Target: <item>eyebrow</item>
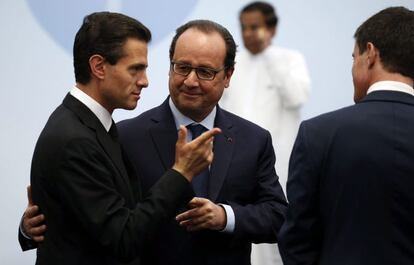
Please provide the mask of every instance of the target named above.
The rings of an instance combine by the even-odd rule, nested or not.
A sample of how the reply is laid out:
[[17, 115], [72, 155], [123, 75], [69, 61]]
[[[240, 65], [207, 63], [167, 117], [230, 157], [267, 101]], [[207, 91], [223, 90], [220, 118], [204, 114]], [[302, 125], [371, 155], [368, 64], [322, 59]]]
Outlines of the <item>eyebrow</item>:
[[172, 61], [176, 63], [190, 66], [194, 68], [206, 68], [208, 69], [215, 70], [216, 68], [212, 66], [203, 64], [196, 66], [192, 65], [191, 63], [180, 61]]
[[146, 69], [148, 66], [148, 64], [142, 63], [135, 63], [137, 64], [133, 64], [128, 67], [128, 69], [135, 69], [133, 68], [138, 69]]

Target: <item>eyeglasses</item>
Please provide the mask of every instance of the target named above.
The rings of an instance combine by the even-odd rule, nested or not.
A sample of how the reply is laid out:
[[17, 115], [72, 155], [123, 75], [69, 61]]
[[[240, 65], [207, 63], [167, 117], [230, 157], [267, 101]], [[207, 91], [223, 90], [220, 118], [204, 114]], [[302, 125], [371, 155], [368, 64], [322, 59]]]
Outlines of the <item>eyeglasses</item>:
[[179, 74], [177, 75], [187, 76], [193, 71], [191, 70], [195, 70], [197, 77], [201, 80], [213, 80], [215, 77], [217, 73], [225, 69], [225, 67], [223, 67], [219, 69], [215, 69], [204, 67], [192, 67], [192, 66], [188, 64], [171, 61], [171, 69], [172, 69], [174, 73]]

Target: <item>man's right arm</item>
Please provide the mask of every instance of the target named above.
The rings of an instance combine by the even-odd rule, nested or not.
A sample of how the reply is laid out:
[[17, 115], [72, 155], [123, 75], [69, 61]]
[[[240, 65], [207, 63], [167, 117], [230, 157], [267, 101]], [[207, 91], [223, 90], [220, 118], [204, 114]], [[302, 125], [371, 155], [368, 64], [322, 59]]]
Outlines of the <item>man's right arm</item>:
[[[93, 216], [95, 220], [99, 220], [99, 224], [96, 224], [94, 228], [102, 238], [106, 238], [105, 242], [118, 251], [115, 255], [128, 259], [139, 249], [142, 242], [150, 230], [156, 229], [156, 225], [161, 219], [167, 217], [170, 211], [172, 216], [175, 212], [175, 204], [181, 204], [177, 198], [183, 197], [186, 189], [193, 176], [195, 176], [211, 163], [213, 158], [211, 141], [213, 141], [213, 136], [220, 132], [218, 128], [205, 133], [196, 139], [188, 143], [186, 141], [186, 129], [184, 127], [180, 129], [179, 136], [176, 146], [176, 157], [173, 169], [167, 171], [157, 184], [150, 190], [147, 198], [142, 203], [138, 203], [133, 211], [132, 215], [120, 209], [115, 211], [120, 215], [115, 217], [118, 221], [111, 225], [110, 229], [101, 229], [101, 223], [110, 223], [95, 216], [108, 216], [101, 212], [97, 212], [100, 207], [92, 207], [91, 203], [98, 200], [85, 198], [84, 194], [77, 194], [73, 197], [82, 202], [75, 205], [67, 205], [75, 212], [82, 212], [82, 221], [86, 225], [87, 220]], [[61, 194], [74, 194], [79, 191], [71, 186], [76, 186], [74, 178], [81, 172], [71, 172], [71, 181], [66, 183], [65, 190], [60, 191]], [[23, 223], [24, 229], [29, 236], [34, 238], [33, 228], [37, 228], [35, 224], [29, 221], [30, 217], [26, 214], [23, 219]], [[105, 201], [114, 200], [107, 191], [107, 196], [102, 197]], [[64, 168], [76, 168], [69, 165], [71, 161], [75, 160], [69, 158]], [[92, 176], [82, 176], [82, 181], [89, 179], [96, 181]], [[115, 232], [117, 240], [111, 240], [114, 236], [110, 231]], [[99, 193], [106, 192], [101, 188], [106, 185], [102, 184]], [[123, 224], [124, 228], [117, 225], [118, 222]], [[112, 203], [105, 203], [105, 205], [110, 205], [117, 206]], [[122, 230], [135, 232], [123, 233]], [[85, 148], [86, 144], [80, 145], [76, 145]], [[87, 149], [92, 150], [92, 146]], [[82, 173], [86, 170], [80, 170]], [[99, 172], [94, 169], [93, 172]], [[94, 194], [99, 190], [95, 190]]]

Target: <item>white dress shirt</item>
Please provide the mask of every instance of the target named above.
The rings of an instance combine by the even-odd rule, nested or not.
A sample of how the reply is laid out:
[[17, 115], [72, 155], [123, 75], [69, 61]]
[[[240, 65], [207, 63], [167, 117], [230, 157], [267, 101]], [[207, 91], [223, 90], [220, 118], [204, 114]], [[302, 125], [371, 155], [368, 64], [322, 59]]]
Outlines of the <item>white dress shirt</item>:
[[108, 132], [112, 124], [112, 119], [111, 115], [107, 109], [106, 109], [91, 97], [77, 87], [75, 86], [71, 89], [70, 94], [81, 102], [89, 108], [96, 116], [102, 124], [106, 130]]
[[383, 90], [390, 91], [394, 91], [406, 93], [414, 96], [414, 91], [413, 87], [412, 87], [407, 84], [401, 82], [393, 81], [380, 81], [371, 85], [368, 90], [367, 93], [368, 94], [375, 91], [379, 91]]

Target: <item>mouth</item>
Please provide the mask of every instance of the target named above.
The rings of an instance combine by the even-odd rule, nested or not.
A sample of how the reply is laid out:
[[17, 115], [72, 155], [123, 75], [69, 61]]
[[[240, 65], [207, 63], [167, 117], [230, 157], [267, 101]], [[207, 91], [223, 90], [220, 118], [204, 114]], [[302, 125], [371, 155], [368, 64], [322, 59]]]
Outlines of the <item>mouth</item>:
[[189, 96], [194, 97], [203, 95], [203, 93], [200, 88], [195, 88], [197, 87], [192, 88], [182, 87], [179, 89], [181, 93], [187, 96]]
[[193, 98], [193, 99], [196, 98], [203, 96], [201, 95], [203, 94], [198, 92], [182, 91], [182, 95], [186, 96], [184, 97]]
[[133, 92], [132, 95], [134, 97], [138, 100], [140, 99], [140, 92]]

